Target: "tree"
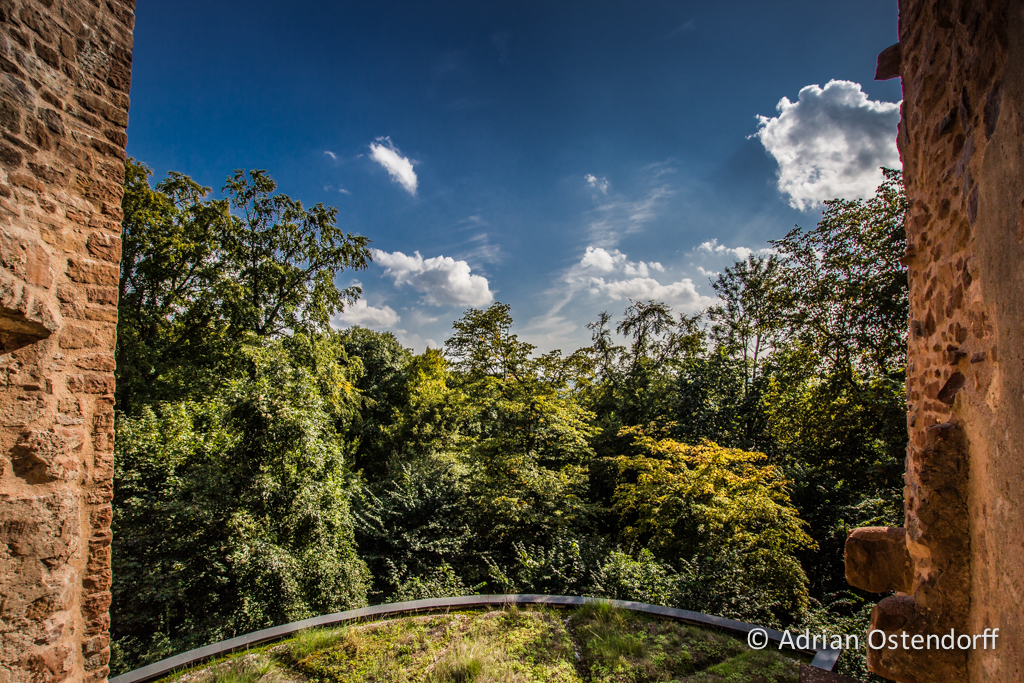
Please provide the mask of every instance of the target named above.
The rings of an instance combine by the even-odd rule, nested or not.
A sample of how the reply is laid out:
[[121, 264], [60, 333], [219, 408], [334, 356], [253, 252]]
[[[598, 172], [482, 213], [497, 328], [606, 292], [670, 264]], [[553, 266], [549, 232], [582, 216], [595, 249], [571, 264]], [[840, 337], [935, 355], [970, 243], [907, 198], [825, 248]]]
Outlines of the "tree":
[[126, 160], [123, 255], [121, 266], [118, 340], [117, 395], [119, 409], [134, 413], [147, 401], [200, 395], [204, 389], [239, 371], [237, 346], [252, 336], [270, 338], [293, 332], [322, 332], [328, 330], [330, 317], [359, 296], [358, 286], [340, 289], [333, 282], [340, 270], [365, 268], [370, 259], [366, 238], [344, 233], [335, 224], [337, 210], [319, 203], [310, 209], [283, 194], [273, 194], [277, 186], [264, 171], [238, 172], [227, 181], [225, 200], [208, 199], [210, 189], [199, 185], [185, 175], [173, 172], [153, 189], [148, 182], [153, 171], [132, 159]]
[[327, 330], [332, 316], [357, 299], [362, 290], [356, 286], [340, 289], [333, 283], [338, 272], [346, 269], [363, 270], [371, 259], [367, 238], [345, 233], [335, 225], [338, 209], [318, 203], [309, 209], [284, 194], [274, 194], [277, 185], [263, 170], [238, 170], [228, 180], [224, 189], [234, 210], [240, 214], [223, 238], [224, 257], [222, 266], [233, 285], [225, 301], [228, 317], [236, 328], [253, 332], [260, 337], [277, 335], [287, 330]]
[[245, 349], [256, 369], [255, 379], [237, 380], [198, 401], [185, 400], [142, 409], [137, 417], [119, 416], [117, 428], [112, 566], [115, 573], [111, 627], [122, 666], [136, 666], [238, 634], [365, 604], [368, 573], [356, 550], [349, 504], [354, 483], [345, 467], [345, 449], [336, 432], [321, 386], [307, 369], [295, 365], [281, 344]]
[[[757, 608], [771, 623], [785, 623], [803, 613], [808, 604], [807, 579], [796, 554], [814, 545], [787, 494], [788, 483], [780, 468], [767, 464], [765, 454], [722, 448], [710, 441], [695, 447], [666, 438], [654, 438], [638, 428], [626, 429], [640, 455], [616, 457], [622, 479], [615, 493], [615, 511], [624, 519], [623, 538], [633, 549], [649, 548], [654, 556], [685, 570], [696, 566], [711, 569], [726, 582], [714, 588], [737, 596], [756, 595], [760, 598]], [[710, 585], [715, 582], [710, 570], [692, 578]]]
[[711, 323], [711, 340], [728, 354], [741, 357], [744, 370], [744, 395], [748, 394], [751, 384], [758, 378], [759, 362], [769, 354], [783, 332], [787, 302], [777, 284], [782, 270], [779, 260], [773, 254], [767, 258], [751, 255], [745, 260], [738, 261], [720, 275], [711, 283], [721, 303], [707, 308], [706, 315]]
[[793, 331], [788, 344], [773, 356], [773, 376], [764, 396], [775, 461], [784, 464], [794, 481], [794, 498], [812, 523], [821, 550], [808, 560], [823, 569], [815, 574], [816, 594], [827, 595], [846, 589], [842, 569], [842, 547], [848, 530], [859, 525], [901, 524], [902, 473], [906, 441], [906, 420], [904, 391], [908, 305], [906, 268], [901, 263], [906, 247], [904, 221], [907, 205], [899, 171], [884, 169], [884, 180], [873, 197], [865, 200], [830, 200], [818, 225], [808, 232], [797, 228], [774, 244], [784, 265], [779, 282], [791, 304], [786, 318]]
[[472, 412], [467, 424], [467, 435], [474, 439], [466, 454], [471, 473], [470, 499], [477, 513], [475, 523], [482, 546], [509, 555], [512, 542], [518, 540], [546, 545], [567, 529], [586, 524], [590, 512], [585, 500], [586, 468], [593, 454], [588, 441], [596, 431], [588, 424], [592, 415], [582, 408], [575, 395], [584, 361], [577, 354], [564, 359], [558, 350], [538, 357], [532, 356], [533, 346], [520, 340], [511, 332], [512, 320], [509, 305], [496, 303], [485, 310], [471, 309], [453, 325], [456, 331], [446, 343], [446, 354], [453, 364], [453, 384], [465, 395]]
[[151, 169], [129, 157], [125, 164], [125, 189], [122, 202], [123, 213], [122, 255], [120, 268], [117, 349], [117, 401], [119, 409], [135, 412], [140, 398], [154, 391], [153, 384], [164, 379], [172, 369], [188, 364], [192, 375], [219, 375], [213, 351], [222, 343], [228, 322], [221, 317], [219, 297], [223, 295], [224, 276], [219, 265], [223, 255], [220, 250], [221, 237], [231, 225], [227, 202], [205, 199], [211, 190], [174, 171], [154, 189], [149, 184]]
[[905, 218], [907, 203], [900, 170], [883, 169], [884, 179], [874, 196], [866, 200], [827, 200], [823, 217], [814, 230], [807, 232], [797, 227], [780, 240], [772, 242], [784, 264], [782, 284], [791, 298], [788, 323], [793, 327], [800, 342], [812, 350], [830, 371], [847, 372], [857, 367], [869, 372], [901, 373], [906, 363], [906, 336], [908, 312], [907, 269], [902, 263], [906, 247]]

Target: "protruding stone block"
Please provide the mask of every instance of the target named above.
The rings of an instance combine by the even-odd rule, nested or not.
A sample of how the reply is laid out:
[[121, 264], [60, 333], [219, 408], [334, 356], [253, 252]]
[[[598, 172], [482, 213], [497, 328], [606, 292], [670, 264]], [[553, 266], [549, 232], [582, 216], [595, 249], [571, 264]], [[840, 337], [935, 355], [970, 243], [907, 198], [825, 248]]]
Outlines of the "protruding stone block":
[[912, 585], [912, 568], [911, 559], [906, 546], [906, 532], [904, 528], [880, 527], [867, 527], [853, 530], [845, 543], [845, 557], [846, 579], [849, 584], [868, 592], [879, 593], [892, 591], [909, 592]]
[[876, 67], [875, 80], [888, 80], [900, 77], [901, 73], [902, 52], [900, 43], [896, 43], [882, 51], [878, 56]]

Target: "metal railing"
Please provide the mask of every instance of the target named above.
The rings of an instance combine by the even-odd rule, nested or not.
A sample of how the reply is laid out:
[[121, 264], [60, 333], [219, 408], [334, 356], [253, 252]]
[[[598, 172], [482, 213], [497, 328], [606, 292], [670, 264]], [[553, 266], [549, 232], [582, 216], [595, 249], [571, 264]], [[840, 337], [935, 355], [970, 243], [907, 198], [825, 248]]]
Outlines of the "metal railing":
[[[781, 643], [785, 635], [781, 632], [726, 618], [685, 610], [636, 602], [572, 596], [558, 596], [527, 594], [479, 595], [419, 600], [379, 605], [340, 612], [307, 619], [258, 631], [185, 652], [110, 679], [108, 683], [144, 683], [161, 677], [180, 669], [193, 666], [206, 660], [288, 636], [304, 629], [330, 626], [352, 621], [418, 612], [429, 612], [452, 609], [520, 605], [546, 605], [558, 607], [572, 607], [596, 602], [609, 604], [616, 608], [660, 616], [688, 623], [746, 635], [755, 630], [765, 633], [769, 641]], [[810, 665], [831, 672], [842, 650], [821, 647], [797, 650], [814, 656]]]

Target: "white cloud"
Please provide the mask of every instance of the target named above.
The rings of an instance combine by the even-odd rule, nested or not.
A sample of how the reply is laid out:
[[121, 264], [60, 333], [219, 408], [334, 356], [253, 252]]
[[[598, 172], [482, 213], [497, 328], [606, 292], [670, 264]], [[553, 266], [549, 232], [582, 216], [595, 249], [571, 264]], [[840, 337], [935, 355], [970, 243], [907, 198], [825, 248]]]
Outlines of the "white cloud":
[[664, 40], [667, 40], [682, 32], [694, 30], [695, 26], [694, 20], [692, 18], [677, 26], [666, 36]]
[[334, 152], [329, 150], [325, 150], [324, 153], [327, 156], [332, 160], [337, 160], [337, 156]]
[[746, 260], [750, 255], [755, 254], [765, 256], [775, 253], [774, 249], [770, 248], [752, 249], [744, 246], [730, 248], [717, 243], [717, 239], [713, 239], [702, 243], [695, 249], [710, 254], [731, 256], [737, 260]]
[[664, 268], [659, 262], [630, 262], [625, 255], [617, 249], [607, 250], [601, 247], [588, 246], [584, 255], [578, 264], [585, 269], [594, 269], [606, 273], [619, 271], [628, 276], [648, 277], [651, 270], [663, 272]]
[[387, 170], [393, 181], [397, 182], [410, 194], [416, 196], [418, 180], [411, 161], [407, 158], [402, 156], [388, 137], [383, 137], [370, 144], [371, 158]]
[[684, 278], [680, 281], [664, 285], [649, 277], [639, 277], [608, 282], [603, 277], [590, 278], [589, 287], [592, 294], [605, 296], [614, 301], [629, 299], [636, 300], [655, 300], [665, 302], [674, 308], [689, 312], [696, 312], [714, 303], [715, 299], [698, 293], [694, 284], [690, 278]]
[[374, 261], [386, 267], [385, 274], [393, 278], [396, 286], [408, 285], [423, 295], [423, 302], [434, 305], [486, 306], [494, 299], [484, 276], [472, 274], [470, 266], [466, 261], [440, 256], [424, 259], [417, 250], [412, 256], [399, 252], [391, 253], [373, 250]]
[[899, 104], [869, 100], [859, 83], [832, 79], [823, 89], [816, 85], [808, 85], [800, 90], [797, 103], [783, 97], [777, 105], [778, 117], [758, 116], [759, 131], [755, 134], [780, 165], [778, 189], [789, 196], [792, 207], [803, 210], [819, 206], [823, 200], [839, 197], [849, 199], [871, 197], [882, 180], [881, 167], [900, 168], [900, 161], [896, 143], [896, 127], [900, 119]]
[[332, 319], [332, 323], [339, 327], [356, 325], [380, 330], [390, 328], [400, 321], [400, 317], [393, 309], [385, 305], [380, 308], [369, 306], [365, 299], [360, 299], [346, 307], [344, 311], [335, 315]]
[[586, 182], [592, 187], [596, 188], [598, 190], [603, 194], [607, 194], [610, 187], [610, 182], [605, 177], [598, 178], [591, 174], [587, 174], [585, 177]]
[[[715, 299], [699, 293], [690, 277], [664, 284], [652, 277], [653, 272], [664, 273], [667, 269], [659, 262], [630, 261], [620, 250], [588, 245], [580, 260], [564, 271], [559, 285], [548, 290], [548, 294], [553, 300], [551, 307], [544, 313], [532, 319], [524, 331], [530, 333], [532, 341], [546, 348], [553, 348], [561, 344], [578, 343], [574, 336], [580, 325], [573, 321], [574, 315], [567, 315], [562, 311], [591, 308], [595, 305], [621, 301], [626, 299], [641, 300], [653, 299], [664, 302], [678, 310], [693, 313], [714, 303]], [[590, 301], [584, 301], [588, 293]]]

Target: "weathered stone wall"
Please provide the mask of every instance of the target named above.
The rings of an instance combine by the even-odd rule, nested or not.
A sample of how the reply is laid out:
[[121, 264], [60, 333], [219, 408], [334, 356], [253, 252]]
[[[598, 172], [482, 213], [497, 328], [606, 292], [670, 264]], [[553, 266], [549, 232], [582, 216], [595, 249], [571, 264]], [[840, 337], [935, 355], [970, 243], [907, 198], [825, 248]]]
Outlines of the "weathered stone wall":
[[0, 0], [0, 683], [28, 681], [104, 681], [108, 672], [113, 420], [113, 379], [120, 247], [120, 204], [130, 79], [134, 0]]
[[949, 652], [900, 650], [869, 653], [869, 667], [883, 676], [905, 682], [962, 681], [1004, 683], [1024, 681], [1024, 262], [1024, 0], [900, 0], [899, 47], [883, 54], [878, 67], [902, 77], [904, 100], [898, 138], [910, 208], [907, 223], [911, 309], [907, 388], [909, 443], [905, 481], [905, 533], [857, 530], [847, 544], [847, 572], [850, 582], [865, 589], [902, 591], [882, 601], [872, 614], [872, 626], [891, 632], [981, 634], [987, 627], [1000, 629], [997, 648]]

